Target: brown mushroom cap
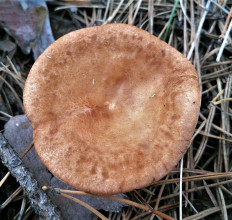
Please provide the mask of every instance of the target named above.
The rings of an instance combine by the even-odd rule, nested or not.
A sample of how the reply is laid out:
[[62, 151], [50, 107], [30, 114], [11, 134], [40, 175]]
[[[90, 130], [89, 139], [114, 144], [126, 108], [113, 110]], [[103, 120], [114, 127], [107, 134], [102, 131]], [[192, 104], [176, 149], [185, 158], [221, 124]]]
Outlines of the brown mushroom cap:
[[30, 120], [34, 129], [34, 141], [36, 150], [42, 161], [53, 174], [68, 184], [81, 190], [97, 194], [113, 194], [128, 191], [147, 186], [163, 177], [174, 168], [186, 150], [188, 146], [197, 121], [200, 103], [200, 92], [197, 73], [191, 63], [179, 52], [157, 38], [144, 31], [133, 26], [121, 24], [111, 24], [106, 26], [87, 28], [72, 32], [62, 37], [52, 44], [38, 59], [33, 66], [26, 82], [24, 92], [24, 103], [26, 114]]

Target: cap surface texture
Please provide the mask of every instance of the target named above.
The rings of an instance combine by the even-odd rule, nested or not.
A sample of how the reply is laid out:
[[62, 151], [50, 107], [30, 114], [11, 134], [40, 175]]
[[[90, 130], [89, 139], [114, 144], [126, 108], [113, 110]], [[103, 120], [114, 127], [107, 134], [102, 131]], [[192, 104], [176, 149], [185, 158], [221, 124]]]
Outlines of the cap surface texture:
[[26, 114], [32, 124], [34, 131], [34, 142], [37, 153], [42, 161], [55, 176], [70, 185], [81, 190], [97, 194], [114, 194], [128, 191], [147, 186], [163, 177], [174, 168], [189, 145], [198, 117], [200, 102], [200, 90], [196, 70], [188, 60], [179, 52], [162, 41], [146, 32], [133, 26], [121, 24], [112, 24], [103, 26], [83, 29], [72, 32], [60, 38], [44, 51], [34, 64], [28, 76], [24, 90], [24, 103]]

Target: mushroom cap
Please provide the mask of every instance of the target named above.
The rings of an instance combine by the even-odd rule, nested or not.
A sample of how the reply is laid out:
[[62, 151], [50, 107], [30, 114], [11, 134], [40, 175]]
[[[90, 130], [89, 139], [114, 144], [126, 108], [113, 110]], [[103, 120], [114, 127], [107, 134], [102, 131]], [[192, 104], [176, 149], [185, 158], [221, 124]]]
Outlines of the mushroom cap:
[[179, 52], [164, 42], [145, 31], [130, 25], [120, 24], [112, 24], [102, 26], [83, 29], [72, 32], [60, 38], [45, 50], [35, 62], [29, 74], [25, 85], [23, 98], [26, 114], [32, 124], [34, 131], [34, 142], [36, 151], [42, 161], [53, 174], [66, 183], [81, 190], [96, 194], [115, 194], [145, 187], [162, 178], [174, 168], [188, 147], [198, 118], [200, 103], [200, 91], [197, 72], [190, 62]]

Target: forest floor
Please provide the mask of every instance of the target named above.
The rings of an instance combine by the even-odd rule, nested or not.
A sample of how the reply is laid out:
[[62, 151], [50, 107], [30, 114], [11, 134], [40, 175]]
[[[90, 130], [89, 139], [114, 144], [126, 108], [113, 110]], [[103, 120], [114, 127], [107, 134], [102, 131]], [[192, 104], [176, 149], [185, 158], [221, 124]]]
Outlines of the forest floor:
[[[143, 29], [163, 40], [186, 56], [194, 65], [198, 73], [201, 86], [202, 100], [198, 123], [190, 145], [182, 160], [173, 171], [157, 183], [146, 188], [126, 193], [129, 200], [141, 205], [135, 208], [135, 203], [125, 207], [118, 213], [99, 210], [107, 219], [142, 219], [146, 220], [161, 219], [164, 212], [163, 219], [184, 219], [188, 220], [207, 219], [232, 219], [232, 132], [231, 128], [232, 108], [231, 100], [232, 68], [232, 1], [208, 0], [102, 0], [78, 0], [71, 3], [67, 1], [42, 1], [41, 6], [35, 10], [38, 5], [32, 3], [25, 7], [26, 1], [19, 3], [15, 1], [12, 7], [0, 3], [0, 124], [2, 134], [5, 124], [13, 117], [24, 113], [22, 96], [24, 84], [31, 67], [43, 48], [52, 40], [51, 33], [55, 39], [71, 31], [87, 27], [109, 23], [127, 23]], [[2, 220], [15, 219], [38, 219], [22, 191], [17, 194], [13, 194], [20, 186], [13, 177], [9, 176], [3, 183], [0, 189], [0, 215]], [[26, 26], [18, 26], [17, 20], [24, 24], [28, 21], [19, 8], [27, 7], [23, 11], [33, 8], [27, 16], [32, 18], [29, 23], [30, 28], [26, 31]], [[44, 19], [46, 4], [49, 12], [48, 23], [50, 20], [51, 30], [48, 24], [46, 33], [42, 33], [41, 29]], [[4, 178], [8, 171], [0, 162], [0, 181]], [[40, 44], [36, 43], [42, 35], [47, 39], [46, 43]], [[3, 10], [6, 16], [1, 16]], [[149, 207], [146, 211], [143, 207]], [[157, 210], [156, 214], [151, 210]], [[93, 219], [99, 219], [96, 215]], [[3, 203], [10, 198], [9, 202]]]

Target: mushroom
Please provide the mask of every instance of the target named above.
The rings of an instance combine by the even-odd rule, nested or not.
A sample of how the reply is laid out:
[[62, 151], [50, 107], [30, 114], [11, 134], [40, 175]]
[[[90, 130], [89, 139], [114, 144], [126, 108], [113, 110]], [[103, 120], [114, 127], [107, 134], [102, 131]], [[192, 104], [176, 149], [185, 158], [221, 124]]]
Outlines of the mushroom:
[[174, 168], [188, 147], [191, 138], [198, 118], [200, 102], [200, 92], [197, 72], [190, 62], [179, 52], [162, 41], [145, 31], [130, 25], [120, 24], [110, 24], [105, 26], [86, 28], [72, 32], [60, 38], [45, 50], [35, 62], [27, 78], [23, 95], [26, 114], [32, 124], [34, 131], [34, 142], [36, 151], [42, 161], [55, 176], [71, 186], [90, 193], [99, 194], [115, 194], [145, 187], [162, 178]]

